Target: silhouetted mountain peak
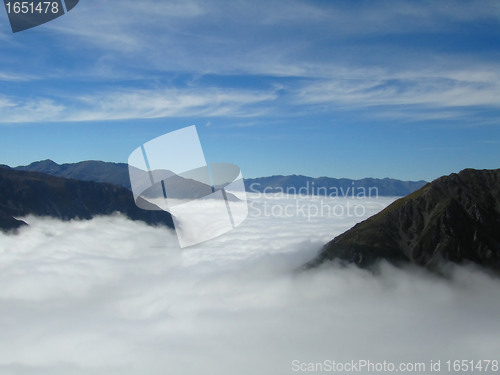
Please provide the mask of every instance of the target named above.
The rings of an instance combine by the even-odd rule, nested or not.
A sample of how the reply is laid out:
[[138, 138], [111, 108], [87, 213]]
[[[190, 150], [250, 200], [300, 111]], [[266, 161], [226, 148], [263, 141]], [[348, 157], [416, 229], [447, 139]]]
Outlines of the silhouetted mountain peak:
[[91, 181], [109, 183], [130, 189], [130, 182], [128, 172], [128, 165], [124, 163], [117, 163], [100, 161], [94, 160], [63, 164], [60, 165], [50, 160], [46, 160], [32, 163], [26, 166], [21, 166], [14, 168], [17, 170], [39, 172], [59, 177], [68, 178], [85, 181]]
[[46, 160], [37, 161], [32, 163], [27, 166], [26, 165], [26, 170], [31, 170], [35, 171], [42, 172], [42, 170], [55, 170], [60, 166], [57, 163], [49, 159], [44, 159]]

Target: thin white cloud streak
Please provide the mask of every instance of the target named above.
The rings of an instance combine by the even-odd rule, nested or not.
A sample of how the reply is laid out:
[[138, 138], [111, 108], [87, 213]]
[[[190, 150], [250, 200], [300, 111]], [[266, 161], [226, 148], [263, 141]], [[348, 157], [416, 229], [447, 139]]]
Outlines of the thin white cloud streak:
[[136, 90], [112, 92], [101, 95], [90, 95], [77, 98], [88, 110], [74, 115], [68, 114], [69, 120], [75, 121], [105, 119], [152, 118], [194, 116], [232, 116], [237, 117], [254, 115], [259, 112], [251, 107], [258, 103], [273, 101], [277, 97], [273, 92], [237, 90], [227, 90], [215, 89], [195, 90], [162, 89], [158, 90]]
[[[346, 229], [361, 218], [337, 217], [314, 217], [310, 222], [301, 217], [258, 217], [254, 215], [233, 232], [197, 247], [179, 250], [174, 233], [166, 229], [154, 228], [116, 216], [64, 223], [48, 219], [27, 218], [31, 226], [22, 230], [19, 236], [0, 235], [0, 373], [56, 375], [69, 374], [159, 374], [172, 373], [195, 374], [291, 374], [292, 359], [310, 362], [331, 359], [342, 361], [363, 359], [397, 361], [425, 361], [461, 358], [474, 359], [496, 358], [499, 333], [495, 331], [500, 310], [500, 282], [477, 270], [452, 267], [451, 280], [441, 279], [418, 270], [398, 270], [386, 265], [378, 276], [352, 268], [344, 269], [328, 266], [313, 272], [292, 274], [293, 269], [312, 257], [323, 242]], [[368, 215], [388, 204], [392, 199], [352, 200], [366, 205]], [[267, 199], [251, 196], [252, 202], [266, 202], [283, 207], [293, 203], [293, 199]], [[301, 204], [318, 204], [318, 200], [302, 199]], [[326, 203], [346, 205], [346, 200], [338, 199]]]
[[35, 76], [27, 74], [18, 74], [10, 72], [0, 72], [0, 81], [11, 82], [24, 82], [31, 81], [39, 78]]
[[460, 117], [459, 113], [450, 111], [455, 107], [479, 107], [500, 108], [500, 103], [497, 99], [500, 95], [500, 76], [497, 72], [496, 67], [489, 66], [475, 71], [467, 70], [436, 71], [432, 75], [425, 71], [419, 72], [381, 72], [349, 73], [326, 79], [312, 81], [295, 90], [294, 100], [298, 103], [317, 104], [330, 104], [343, 108], [377, 107], [390, 106], [395, 109], [400, 106], [409, 106], [414, 105], [420, 108], [439, 108], [446, 109], [448, 114], [455, 117]]
[[83, 95], [58, 100], [54, 98], [42, 98], [29, 99], [0, 96], [0, 115], [2, 123], [18, 123], [48, 121], [50, 122], [75, 121], [124, 120], [128, 119], [178, 117], [193, 116], [216, 116], [249, 117], [262, 114], [265, 109], [261, 106], [257, 108], [257, 104], [273, 102], [277, 96], [274, 92], [209, 88], [205, 90], [151, 89], [121, 90]]
[[58, 118], [65, 109], [63, 105], [57, 103], [51, 99], [42, 98], [34, 99], [14, 98], [3, 95], [0, 95], [0, 117], [2, 117], [2, 123], [32, 122], [41, 121], [53, 121]]

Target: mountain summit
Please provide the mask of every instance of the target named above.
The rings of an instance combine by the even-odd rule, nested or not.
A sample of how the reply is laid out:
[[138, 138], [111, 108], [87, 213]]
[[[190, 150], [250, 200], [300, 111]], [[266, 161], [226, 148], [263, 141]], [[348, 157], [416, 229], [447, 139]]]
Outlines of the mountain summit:
[[443, 260], [457, 262], [469, 261], [500, 270], [500, 169], [492, 170], [480, 170], [466, 169], [459, 173], [439, 178], [406, 197], [398, 200], [379, 213], [360, 223], [326, 244], [318, 257], [308, 264], [314, 266], [327, 260], [338, 259], [364, 267], [370, 265], [379, 259], [385, 259], [394, 263], [409, 262], [431, 268], [437, 267]]
[[128, 169], [128, 165], [124, 163], [116, 163], [91, 160], [78, 162], [79, 163], [58, 164], [48, 158], [47, 160], [34, 162], [26, 166], [20, 166], [13, 169], [32, 172], [39, 172], [59, 177], [85, 181], [89, 181], [109, 183], [130, 189], [130, 182]]

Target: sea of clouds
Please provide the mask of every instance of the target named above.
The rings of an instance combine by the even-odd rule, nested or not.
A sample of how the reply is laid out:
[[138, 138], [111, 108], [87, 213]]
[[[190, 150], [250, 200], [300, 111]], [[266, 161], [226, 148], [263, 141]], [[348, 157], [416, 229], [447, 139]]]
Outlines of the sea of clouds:
[[[463, 359], [499, 359], [500, 281], [473, 267], [450, 267], [447, 279], [414, 268], [398, 269], [383, 263], [378, 273], [330, 264], [308, 272], [296, 272], [297, 268], [315, 256], [324, 243], [388, 205], [394, 198], [363, 199], [250, 195], [249, 217], [240, 227], [214, 240], [181, 250], [174, 231], [130, 221], [121, 216], [98, 217], [92, 220], [63, 222], [47, 218], [27, 217], [30, 226], [22, 229], [18, 235], [0, 233], [0, 374], [74, 375], [237, 374], [277, 374], [314, 373], [296, 371], [302, 366], [330, 361], [423, 362]], [[340, 210], [307, 215], [297, 209], [297, 199], [303, 208], [323, 205], [344, 207], [343, 216]], [[348, 205], [363, 205], [363, 210], [350, 216], [347, 212]]]

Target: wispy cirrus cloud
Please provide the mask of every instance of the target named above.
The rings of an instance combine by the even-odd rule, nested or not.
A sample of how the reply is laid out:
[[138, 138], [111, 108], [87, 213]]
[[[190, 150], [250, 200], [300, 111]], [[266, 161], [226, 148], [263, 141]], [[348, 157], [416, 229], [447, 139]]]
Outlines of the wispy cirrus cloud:
[[108, 120], [138, 118], [151, 118], [197, 116], [225, 116], [240, 117], [253, 116], [259, 113], [261, 109], [256, 109], [253, 105], [269, 102], [275, 100], [277, 96], [274, 92], [235, 90], [223, 90], [210, 88], [203, 90], [186, 90], [170, 89], [121, 91], [95, 95], [82, 96], [76, 99], [90, 110], [75, 115], [72, 121], [84, 121], [104, 119]]
[[420, 120], [427, 119], [455, 119], [463, 117], [465, 109], [475, 110], [480, 112], [487, 108], [494, 110], [500, 109], [500, 101], [496, 98], [500, 97], [500, 66], [493, 64], [484, 66], [478, 65], [476, 70], [464, 67], [460, 67], [456, 65], [448, 70], [435, 66], [435, 70], [430, 65], [424, 69], [410, 70], [384, 71], [380, 69], [359, 71], [354, 70], [350, 72], [345, 69], [328, 79], [313, 79], [305, 82], [295, 89], [293, 100], [297, 103], [316, 105], [321, 104], [328, 104], [338, 109], [360, 109], [371, 110], [374, 117], [384, 117], [384, 112], [389, 117], [397, 118], [406, 117]]
[[[363, 110], [374, 118], [399, 118], [408, 120], [459, 119], [473, 112], [481, 112], [485, 108], [496, 109], [500, 108], [500, 79], [496, 81], [494, 73], [477, 71], [468, 75], [466, 71], [435, 77], [403, 72], [393, 75], [377, 72], [379, 78], [366, 78], [366, 72], [353, 71], [330, 79], [310, 79], [271, 85], [266, 88], [257, 89], [246, 87], [208, 87], [195, 83], [182, 88], [170, 87], [143, 88], [141, 84], [136, 87], [119, 87], [86, 93], [50, 92], [43, 91], [28, 98], [9, 95], [0, 95], [0, 123], [76, 121], [96, 121], [201, 116], [249, 117], [261, 115], [288, 116], [313, 110], [320, 112], [335, 110]], [[482, 122], [477, 118], [476, 123]]]
[[61, 97], [52, 98], [38, 97], [28, 99], [16, 97], [0, 96], [0, 112], [1, 124], [44, 121], [51, 122], [67, 121], [72, 122], [162, 118], [169, 117], [204, 116], [211, 117], [216, 116], [251, 117], [262, 113], [263, 108], [259, 105], [274, 101], [277, 97], [276, 93], [269, 91], [222, 90], [213, 88], [202, 90], [156, 89], [135, 89], [111, 91], [79, 95], [69, 99]]
[[[437, 32], [451, 35], [460, 31], [460, 27], [484, 21], [498, 22], [500, 15], [498, 4], [492, 1], [454, 2], [428, 2], [424, 5], [406, 1], [396, 3], [370, 2], [354, 7], [337, 4], [329, 4], [299, 1], [279, 2], [247, 2], [231, 3], [212, 1], [163, 2], [145, 1], [140, 3], [124, 0], [117, 6], [109, 1], [96, 10], [94, 1], [79, 7], [79, 15], [48, 25], [55, 37], [76, 39], [85, 46], [97, 48], [113, 61], [126, 58], [131, 65], [161, 71], [180, 71], [201, 74], [229, 74], [240, 73], [266, 75], [317, 77], [329, 76], [330, 66], [341, 65], [352, 68], [368, 63], [383, 65], [406, 64], [415, 60], [414, 43], [404, 44], [396, 37], [415, 34], [428, 38], [428, 45], [418, 44], [419, 61], [426, 62], [433, 51], [432, 35]], [[377, 56], [376, 48], [384, 50], [383, 56]], [[361, 60], [366, 60], [351, 64], [354, 59]]]
[[[202, 115], [246, 116], [257, 113], [289, 114], [291, 107], [302, 113], [318, 112], [317, 104], [328, 104], [322, 112], [330, 112], [343, 108], [370, 109], [379, 106], [398, 107], [412, 105], [422, 108], [443, 108], [442, 113], [453, 114], [449, 107], [477, 106], [498, 107], [495, 97], [499, 96], [499, 68], [490, 47], [462, 50], [458, 49], [461, 31], [482, 22], [498, 23], [500, 13], [498, 4], [493, 1], [451, 2], [428, 2], [424, 5], [406, 1], [396, 3], [366, 2], [356, 7], [303, 1], [265, 2], [174, 1], [168, 2], [123, 0], [119, 2], [90, 0], [80, 4], [77, 11], [42, 27], [43, 43], [17, 42], [6, 50], [3, 58], [8, 66], [25, 69], [25, 73], [0, 74], [0, 80], [20, 84], [5, 94], [17, 104], [4, 113], [3, 122], [31, 121], [28, 114], [14, 111], [37, 102], [49, 111], [39, 118], [48, 121], [76, 121]], [[151, 82], [177, 74], [187, 74], [194, 77], [215, 76], [211, 87], [170, 85], [168, 89], [151, 90]], [[22, 80], [31, 79], [35, 69], [25, 55], [33, 56], [43, 68], [35, 67], [43, 82], [38, 92], [26, 99]], [[87, 80], [107, 83], [106, 89], [80, 90], [78, 83]], [[266, 86], [280, 85], [281, 89], [256, 92], [249, 82], [266, 82]], [[451, 37], [450, 50], [443, 51], [442, 41], [434, 43], [434, 35]], [[232, 75], [246, 76], [246, 82], [227, 82]], [[279, 90], [285, 98], [276, 106], [275, 95]], [[136, 93], [128, 89], [129, 81], [136, 81]], [[23, 50], [23, 62], [6, 56], [15, 56]], [[60, 64], [70, 56], [71, 64]], [[48, 44], [61, 47], [47, 49]], [[297, 80], [283, 82], [290, 77]]]
[[54, 100], [45, 98], [28, 98], [30, 99], [8, 97], [0, 95], [0, 124], [15, 123], [19, 123], [41, 121], [52, 121], [55, 119], [60, 117], [65, 110], [65, 106], [57, 103]]
[[328, 103], [358, 107], [390, 105], [396, 106], [401, 105], [423, 105], [431, 107], [444, 107], [485, 106], [500, 107], [500, 103], [497, 99], [500, 94], [500, 84], [494, 82], [490, 83], [455, 81], [451, 80], [420, 77], [422, 78], [411, 80], [390, 79], [384, 80], [370, 80], [342, 79], [310, 84], [302, 88], [297, 98], [300, 103]]
[[39, 79], [39, 77], [31, 74], [21, 74], [10, 72], [1, 72], [0, 70], [0, 81], [9, 82], [25, 82], [34, 80]]

